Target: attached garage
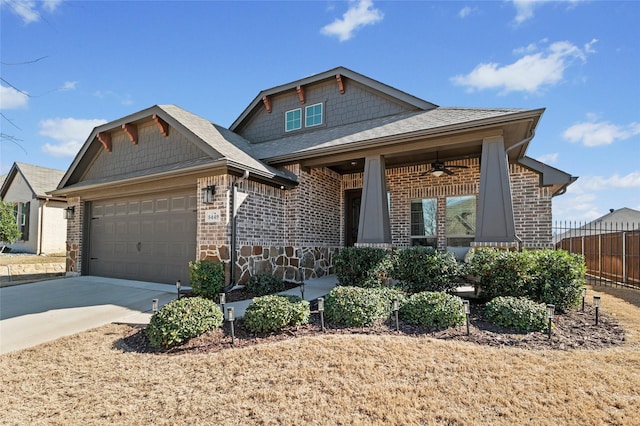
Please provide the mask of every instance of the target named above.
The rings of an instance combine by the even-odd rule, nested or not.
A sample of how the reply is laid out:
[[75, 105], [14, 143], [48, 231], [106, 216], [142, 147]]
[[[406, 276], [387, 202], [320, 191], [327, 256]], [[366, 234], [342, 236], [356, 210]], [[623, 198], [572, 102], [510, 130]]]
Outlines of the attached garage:
[[188, 283], [188, 263], [196, 258], [196, 217], [197, 199], [194, 191], [185, 191], [94, 201], [88, 204], [89, 220], [88, 245], [87, 268], [90, 275], [164, 283], [173, 283], [177, 280]]

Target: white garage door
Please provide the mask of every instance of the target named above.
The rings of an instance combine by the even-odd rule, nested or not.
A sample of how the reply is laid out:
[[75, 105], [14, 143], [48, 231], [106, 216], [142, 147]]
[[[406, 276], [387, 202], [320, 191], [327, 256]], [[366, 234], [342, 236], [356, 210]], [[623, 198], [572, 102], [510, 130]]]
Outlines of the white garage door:
[[88, 261], [88, 274], [92, 275], [173, 284], [179, 279], [185, 285], [189, 283], [188, 262], [194, 260], [196, 251], [196, 198], [195, 191], [182, 191], [173, 193], [151, 194], [146, 196], [131, 198], [123, 198], [92, 202], [90, 207]]

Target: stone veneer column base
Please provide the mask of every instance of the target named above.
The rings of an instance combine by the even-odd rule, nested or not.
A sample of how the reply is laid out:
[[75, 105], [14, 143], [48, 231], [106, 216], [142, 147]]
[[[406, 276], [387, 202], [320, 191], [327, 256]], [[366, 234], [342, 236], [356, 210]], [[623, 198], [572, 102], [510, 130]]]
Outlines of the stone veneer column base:
[[521, 244], [517, 242], [471, 242], [470, 247], [473, 248], [478, 248], [485, 247], [501, 249], [506, 250], [519, 250]]
[[393, 244], [389, 243], [355, 243], [354, 246], [357, 247], [379, 248], [390, 250], [394, 248]]

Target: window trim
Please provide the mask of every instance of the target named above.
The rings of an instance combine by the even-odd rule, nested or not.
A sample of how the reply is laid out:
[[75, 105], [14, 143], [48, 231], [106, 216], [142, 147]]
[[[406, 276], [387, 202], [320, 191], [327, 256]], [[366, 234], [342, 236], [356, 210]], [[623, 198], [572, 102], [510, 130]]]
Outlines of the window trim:
[[[323, 104], [322, 102], [314, 104], [305, 107], [305, 115], [304, 120], [305, 128], [315, 127], [320, 126], [323, 124], [324, 120], [323, 121], [324, 109]], [[308, 121], [309, 116], [308, 112], [310, 108], [318, 107], [316, 106], [320, 106], [320, 112], [319, 116], [320, 118], [320, 122], [318, 123], [309, 125], [307, 119]], [[313, 114], [314, 119], [318, 115], [314, 114]]]
[[[285, 112], [285, 118], [284, 122], [285, 126], [285, 132], [289, 132], [298, 130], [302, 129], [303, 119], [302, 112], [302, 108], [297, 108], [295, 109], [289, 110]], [[289, 121], [288, 117], [289, 113], [293, 113], [295, 112], [298, 111], [299, 113], [299, 117], [300, 123], [298, 127], [294, 127], [290, 129], [288, 127]]]

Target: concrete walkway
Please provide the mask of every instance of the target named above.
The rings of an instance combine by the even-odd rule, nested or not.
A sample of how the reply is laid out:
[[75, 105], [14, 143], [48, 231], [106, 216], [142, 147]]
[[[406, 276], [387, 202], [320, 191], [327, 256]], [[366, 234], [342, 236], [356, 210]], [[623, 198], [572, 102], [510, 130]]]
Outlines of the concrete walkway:
[[[173, 285], [124, 280], [90, 276], [82, 276], [51, 280], [0, 288], [0, 354], [6, 353], [30, 347], [110, 323], [147, 324], [151, 318], [152, 300], [157, 299], [160, 307], [177, 297], [177, 292]], [[326, 294], [338, 283], [336, 276], [326, 276], [318, 279], [308, 280], [304, 287], [304, 298], [309, 301]], [[227, 303], [224, 307], [233, 306], [236, 318], [242, 318], [251, 300]], [[301, 295], [301, 289], [299, 287], [283, 292], [285, 294]]]

